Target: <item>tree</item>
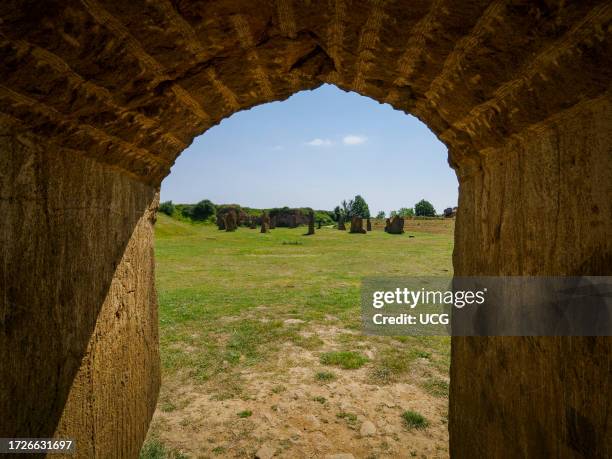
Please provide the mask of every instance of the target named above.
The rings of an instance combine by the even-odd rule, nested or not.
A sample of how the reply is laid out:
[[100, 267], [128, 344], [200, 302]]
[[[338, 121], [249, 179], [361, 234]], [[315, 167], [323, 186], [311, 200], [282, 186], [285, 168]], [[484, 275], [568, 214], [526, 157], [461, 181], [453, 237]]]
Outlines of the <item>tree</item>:
[[341, 203], [341, 210], [342, 216], [345, 221], [349, 219], [352, 215], [351, 215], [353, 203], [353, 199], [347, 203], [348, 202], [344, 199]]
[[195, 205], [191, 211], [191, 218], [194, 220], [202, 221], [207, 219], [216, 213], [216, 209], [215, 205], [211, 201], [206, 199], [199, 202]]
[[172, 216], [174, 212], [175, 208], [174, 204], [170, 201], [162, 202], [159, 206], [159, 211], [169, 216]]
[[415, 213], [413, 209], [412, 208], [408, 208], [402, 207], [404, 208], [400, 208], [397, 213], [400, 217], [410, 217], [414, 216]]
[[384, 211], [379, 211], [376, 217], [378, 219], [384, 219], [386, 215]]
[[350, 217], [357, 216], [363, 218], [370, 218], [370, 213], [369, 208], [366, 202], [362, 196], [356, 194], [354, 200], [350, 201]]
[[333, 211], [333, 220], [337, 222], [343, 217], [342, 210], [340, 207], [341, 206], [336, 206]]
[[398, 215], [397, 211], [393, 210], [390, 213], [390, 218], [393, 218]]
[[431, 217], [436, 216], [435, 210], [432, 204], [423, 199], [416, 204], [415, 203], [414, 210], [416, 216], [426, 216]]

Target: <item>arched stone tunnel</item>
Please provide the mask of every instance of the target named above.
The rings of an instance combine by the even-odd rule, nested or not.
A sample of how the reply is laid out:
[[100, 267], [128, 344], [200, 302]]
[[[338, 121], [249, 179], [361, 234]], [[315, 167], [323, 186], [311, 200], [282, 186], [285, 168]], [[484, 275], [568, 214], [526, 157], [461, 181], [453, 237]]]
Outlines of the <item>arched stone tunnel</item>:
[[[6, 0], [0, 3], [0, 214], [0, 437], [74, 437], [79, 457], [137, 457], [155, 407], [160, 378], [153, 251], [153, 228], [159, 185], [176, 158], [194, 138], [233, 113], [329, 82], [419, 117], [446, 145], [460, 184], [453, 264], [458, 275], [612, 275], [612, 5], [609, 1], [295, 0], [145, 0]], [[453, 457], [612, 457], [611, 363], [612, 337], [457, 337], [452, 340], [450, 411], [450, 452]]]

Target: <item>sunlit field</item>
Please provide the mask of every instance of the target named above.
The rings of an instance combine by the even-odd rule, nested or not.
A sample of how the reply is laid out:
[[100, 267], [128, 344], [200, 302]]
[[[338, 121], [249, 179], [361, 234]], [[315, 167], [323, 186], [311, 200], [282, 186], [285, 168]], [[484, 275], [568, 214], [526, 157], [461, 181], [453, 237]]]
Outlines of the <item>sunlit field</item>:
[[159, 215], [156, 227], [156, 250], [162, 372], [162, 388], [154, 420], [141, 456], [146, 457], [320, 457], [347, 452], [355, 457], [447, 457], [447, 417], [450, 344], [449, 338], [377, 337], [360, 334], [360, 280], [367, 275], [452, 276], [453, 220], [409, 221], [404, 235], [388, 235], [377, 224], [369, 234], [351, 234], [326, 226], [311, 236], [304, 236], [305, 228], [276, 228], [268, 234], [242, 227], [235, 232], [218, 231], [215, 226], [194, 224]]

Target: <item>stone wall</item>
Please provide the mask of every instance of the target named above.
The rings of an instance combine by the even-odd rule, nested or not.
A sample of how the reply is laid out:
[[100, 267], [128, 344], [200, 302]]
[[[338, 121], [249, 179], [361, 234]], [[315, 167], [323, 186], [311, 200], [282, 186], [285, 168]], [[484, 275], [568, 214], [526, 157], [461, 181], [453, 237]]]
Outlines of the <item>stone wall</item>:
[[155, 190], [77, 153], [48, 144], [25, 132], [5, 118], [0, 118], [0, 231], [2, 238], [0, 262], [0, 432], [3, 437], [68, 437], [77, 440], [77, 457], [136, 457], [155, 407], [159, 383], [157, 304], [154, 284], [153, 231], [157, 195]]
[[[612, 98], [606, 96], [581, 105], [508, 141], [503, 147], [491, 151], [462, 181], [455, 237], [454, 266], [456, 275], [612, 275], [612, 130]], [[487, 451], [487, 457], [609, 457], [612, 449], [610, 406], [612, 354], [612, 337], [493, 337], [489, 338], [452, 338], [450, 414], [451, 456], [469, 459], [474, 451]]]

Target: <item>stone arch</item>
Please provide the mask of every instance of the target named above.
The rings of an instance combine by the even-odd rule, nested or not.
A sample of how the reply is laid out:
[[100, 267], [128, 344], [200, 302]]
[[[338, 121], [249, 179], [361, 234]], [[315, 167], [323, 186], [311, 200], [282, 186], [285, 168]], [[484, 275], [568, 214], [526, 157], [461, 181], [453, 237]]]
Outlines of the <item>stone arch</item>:
[[[457, 274], [610, 274], [612, 257], [612, 166], [611, 41], [612, 6], [606, 1], [564, 3], [488, 1], [453, 2], [442, 0], [407, 2], [397, 0], [251, 1], [156, 0], [152, 1], [82, 0], [39, 2], [13, 0], [0, 4], [0, 107], [2, 272], [0, 407], [2, 436], [75, 436], [82, 456], [136, 456], [154, 408], [159, 380], [152, 240], [157, 188], [178, 154], [198, 135], [234, 112], [330, 82], [418, 116], [449, 147], [449, 162], [459, 176], [460, 196], [454, 263]], [[456, 457], [544, 455], [609, 456], [609, 369], [612, 342], [604, 338], [457, 338], [453, 340], [450, 414], [451, 453]]]

